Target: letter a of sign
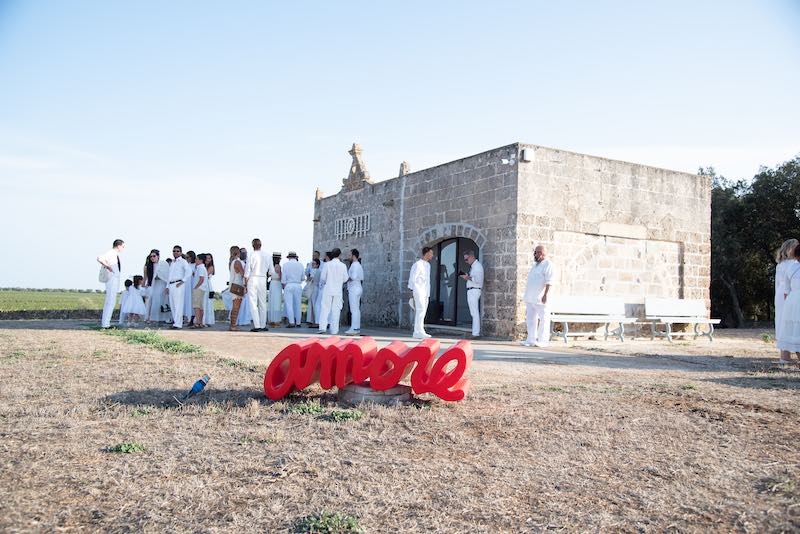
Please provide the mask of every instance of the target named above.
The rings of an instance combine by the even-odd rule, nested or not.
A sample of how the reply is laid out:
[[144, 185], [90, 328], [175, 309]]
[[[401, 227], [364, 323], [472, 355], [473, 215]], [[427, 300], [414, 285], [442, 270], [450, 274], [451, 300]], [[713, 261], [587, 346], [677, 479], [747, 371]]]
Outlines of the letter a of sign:
[[273, 400], [280, 399], [292, 391], [302, 390], [317, 381], [323, 389], [342, 388], [349, 384], [360, 384], [368, 380], [374, 390], [388, 390], [410, 376], [411, 388], [416, 394], [431, 393], [446, 401], [458, 401], [463, 399], [470, 387], [470, 380], [463, 377], [473, 358], [473, 353], [469, 341], [460, 341], [445, 351], [443, 355], [436, 360], [440, 345], [439, 340], [427, 339], [412, 348], [396, 340], [378, 351], [375, 339], [368, 337], [343, 340], [335, 336], [324, 339], [312, 338], [288, 345], [272, 361], [266, 371], [264, 379], [265, 396]]

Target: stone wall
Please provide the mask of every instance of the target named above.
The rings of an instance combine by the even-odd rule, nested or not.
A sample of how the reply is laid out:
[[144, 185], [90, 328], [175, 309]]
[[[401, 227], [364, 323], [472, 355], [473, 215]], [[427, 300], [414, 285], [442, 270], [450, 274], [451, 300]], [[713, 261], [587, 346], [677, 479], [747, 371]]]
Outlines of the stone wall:
[[[597, 295], [622, 296], [632, 304], [642, 304], [645, 296], [705, 299], [709, 308], [710, 258], [710, 181], [706, 177], [530, 145], [519, 145], [520, 157], [525, 149], [530, 161], [519, 161], [518, 225], [519, 251], [517, 255], [517, 277], [524, 279], [531, 264], [533, 247], [541, 242], [549, 249], [551, 258], [561, 271], [557, 293], [571, 295]], [[524, 331], [524, 307], [518, 306], [516, 319], [518, 336]], [[520, 304], [525, 287], [519, 287], [517, 296]]]
[[[479, 256], [486, 269], [483, 303], [484, 331], [490, 335], [510, 335], [514, 317], [516, 286], [513, 261], [516, 254], [516, 168], [513, 161], [516, 157], [517, 145], [510, 145], [375, 184], [365, 183], [361, 188], [318, 199], [315, 206], [314, 249], [322, 251], [338, 246], [342, 251], [355, 247], [362, 253], [365, 275], [362, 320], [367, 325], [410, 327], [409, 292], [406, 288], [410, 269], [422, 248], [453, 237], [468, 237], [480, 246]], [[366, 213], [370, 216], [370, 230], [362, 236], [350, 235], [338, 239], [336, 222]]]
[[556, 294], [623, 296], [638, 315], [645, 296], [705, 299], [708, 307], [710, 270], [710, 180], [705, 177], [531, 145], [513, 144], [378, 183], [349, 176], [340, 192], [326, 198], [319, 194], [315, 203], [314, 248], [323, 252], [337, 246], [344, 252], [353, 247], [361, 250], [365, 275], [362, 313], [364, 325], [410, 327], [408, 274], [421, 249], [452, 237], [467, 237], [476, 242], [487, 274], [482, 299], [484, 334], [505, 337], [519, 337], [525, 333], [523, 296], [534, 245], [544, 243], [560, 271]]

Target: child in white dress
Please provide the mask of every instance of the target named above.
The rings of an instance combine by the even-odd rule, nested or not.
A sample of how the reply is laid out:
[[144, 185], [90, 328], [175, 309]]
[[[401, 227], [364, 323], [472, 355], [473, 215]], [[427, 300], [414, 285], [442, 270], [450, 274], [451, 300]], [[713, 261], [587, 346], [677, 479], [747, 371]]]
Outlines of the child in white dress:
[[126, 286], [125, 294], [121, 308], [121, 314], [124, 313], [126, 317], [128, 326], [136, 326], [136, 324], [146, 313], [144, 298], [143, 278], [140, 274], [133, 277], [133, 282], [129, 285], [127, 279], [125, 284]]

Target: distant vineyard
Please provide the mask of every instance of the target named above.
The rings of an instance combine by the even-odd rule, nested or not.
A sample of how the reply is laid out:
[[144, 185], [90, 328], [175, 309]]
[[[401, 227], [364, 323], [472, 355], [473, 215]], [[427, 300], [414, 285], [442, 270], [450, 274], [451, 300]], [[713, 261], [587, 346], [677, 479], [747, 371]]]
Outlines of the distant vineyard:
[[[2, 288], [0, 289], [0, 312], [41, 311], [64, 310], [101, 310], [103, 306], [105, 297], [105, 290], [55, 289]], [[224, 309], [221, 299], [217, 297], [214, 304], [216, 310]], [[116, 304], [119, 308], [119, 297]]]
[[0, 292], [0, 312], [43, 310], [102, 310], [105, 295], [101, 291], [87, 290], [35, 289], [2, 288]]

